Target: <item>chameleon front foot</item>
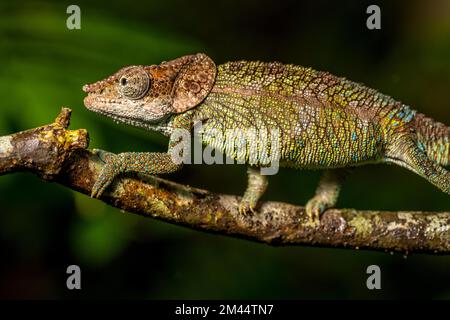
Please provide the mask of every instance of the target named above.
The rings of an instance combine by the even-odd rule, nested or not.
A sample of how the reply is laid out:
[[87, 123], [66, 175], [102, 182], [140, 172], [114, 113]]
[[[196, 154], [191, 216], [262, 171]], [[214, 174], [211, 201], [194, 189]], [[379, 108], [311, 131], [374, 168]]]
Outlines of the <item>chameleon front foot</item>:
[[92, 189], [91, 196], [99, 198], [118, 175], [126, 173], [136, 173], [146, 175], [155, 175], [172, 173], [180, 169], [182, 165], [173, 162], [170, 153], [164, 153], [128, 152], [117, 154], [118, 155], [102, 150], [93, 150], [105, 164], [99, 176]]
[[93, 153], [97, 155], [101, 161], [105, 163], [100, 173], [98, 178], [94, 184], [91, 191], [91, 197], [95, 198], [99, 198], [104, 192], [108, 186], [112, 183], [114, 179], [120, 172], [120, 167], [119, 163], [120, 163], [118, 155], [102, 150], [98, 149], [94, 149]]
[[264, 193], [268, 185], [267, 176], [261, 175], [258, 168], [249, 167], [247, 171], [248, 175], [248, 185], [244, 195], [239, 205], [238, 210], [242, 214], [256, 213], [255, 211], [258, 201]]

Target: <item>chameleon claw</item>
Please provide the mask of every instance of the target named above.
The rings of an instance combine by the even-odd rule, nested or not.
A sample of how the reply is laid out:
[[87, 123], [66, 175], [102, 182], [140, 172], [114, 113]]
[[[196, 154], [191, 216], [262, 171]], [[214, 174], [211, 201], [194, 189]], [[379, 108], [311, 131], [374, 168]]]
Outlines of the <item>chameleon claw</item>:
[[96, 190], [93, 189], [95, 188], [93, 188], [90, 195], [91, 198], [97, 198], [96, 194], [97, 196], [97, 194]]
[[256, 202], [254, 202], [244, 199], [242, 199], [239, 205], [238, 210], [240, 214], [244, 215], [255, 214], [256, 212], [255, 207], [256, 209]]
[[90, 196], [93, 198], [100, 198], [104, 191], [108, 185], [106, 184], [100, 185], [102, 184], [98, 183], [99, 181], [99, 180], [97, 180], [92, 189], [91, 194]]
[[91, 195], [92, 198], [100, 198], [100, 196], [104, 193], [105, 189], [109, 186], [112, 181], [105, 181], [105, 180], [102, 176], [103, 172], [102, 170], [99, 177], [92, 188]]
[[324, 211], [330, 207], [330, 204], [329, 204], [323, 199], [319, 197], [314, 197], [308, 201], [305, 207], [305, 209], [310, 221], [311, 222], [315, 224], [320, 224], [320, 217]]

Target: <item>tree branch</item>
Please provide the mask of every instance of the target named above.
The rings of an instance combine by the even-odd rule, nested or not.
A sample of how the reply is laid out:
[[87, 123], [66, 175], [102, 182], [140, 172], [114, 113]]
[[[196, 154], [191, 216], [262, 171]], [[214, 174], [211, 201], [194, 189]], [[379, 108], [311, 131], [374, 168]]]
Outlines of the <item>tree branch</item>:
[[[241, 215], [237, 210], [240, 197], [215, 193], [175, 183], [159, 178], [128, 176], [117, 180], [100, 199], [106, 203], [129, 212], [166, 221], [200, 230], [245, 238], [274, 245], [301, 245], [331, 247], [360, 248], [379, 250], [405, 252], [450, 253], [450, 213], [359, 211], [352, 209], [330, 209], [323, 214], [319, 225], [309, 223], [303, 207], [277, 202], [263, 202], [255, 215]], [[0, 175], [20, 171], [30, 171], [47, 181], [54, 181], [85, 194], [89, 195], [103, 165], [96, 155], [87, 150], [89, 140], [87, 130], [68, 130], [71, 110], [64, 107], [54, 123], [41, 127], [6, 136], [0, 137]]]

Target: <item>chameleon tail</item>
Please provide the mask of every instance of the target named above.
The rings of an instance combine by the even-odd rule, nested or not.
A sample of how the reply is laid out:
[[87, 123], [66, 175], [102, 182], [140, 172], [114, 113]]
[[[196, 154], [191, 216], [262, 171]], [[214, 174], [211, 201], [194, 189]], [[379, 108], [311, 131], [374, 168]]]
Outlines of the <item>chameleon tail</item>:
[[437, 122], [421, 113], [415, 115], [415, 126], [418, 139], [418, 147], [427, 154], [428, 158], [438, 164], [445, 166], [450, 165], [450, 128], [442, 123]]
[[386, 161], [392, 163], [402, 166], [418, 174], [436, 186], [444, 192], [450, 195], [450, 172], [431, 159], [429, 157], [425, 152], [418, 147], [415, 141], [407, 137], [404, 137], [397, 140], [388, 150], [386, 156]]

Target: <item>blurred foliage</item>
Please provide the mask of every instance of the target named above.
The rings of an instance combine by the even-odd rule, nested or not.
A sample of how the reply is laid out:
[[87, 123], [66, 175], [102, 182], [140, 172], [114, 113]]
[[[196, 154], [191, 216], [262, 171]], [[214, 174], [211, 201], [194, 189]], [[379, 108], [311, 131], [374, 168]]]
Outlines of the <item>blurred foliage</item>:
[[[82, 30], [68, 30], [65, 26], [69, 1], [4, 1], [0, 2], [0, 135], [6, 134], [49, 123], [63, 105], [73, 109], [72, 128], [88, 128], [91, 136], [91, 146], [113, 151], [165, 150], [167, 140], [160, 135], [116, 124], [83, 108], [81, 85], [104, 78], [126, 64], [154, 64], [189, 53], [205, 52], [218, 63], [239, 59], [276, 60], [310, 66], [363, 82], [384, 92], [445, 123], [450, 124], [448, 93], [450, 82], [450, 5], [444, 1], [376, 1], [382, 9], [382, 30], [370, 31], [365, 26], [366, 8], [373, 1], [306, 1], [302, 2], [254, 1], [154, 1], [134, 0], [131, 5], [122, 1], [77, 1], [82, 13]], [[80, 297], [165, 298], [421, 298], [450, 298], [450, 257], [442, 256], [414, 255], [406, 259], [397, 254], [315, 248], [274, 248], [246, 241], [202, 233], [121, 212], [55, 184], [46, 184], [29, 174], [0, 176], [0, 297], [37, 298]], [[359, 169], [350, 177], [343, 190], [339, 206], [363, 209], [414, 210], [449, 210], [450, 198], [419, 177], [401, 168], [384, 166], [368, 166]], [[219, 192], [242, 194], [246, 179], [244, 166], [197, 166], [187, 167], [172, 179]], [[320, 172], [283, 170], [272, 179], [266, 199], [302, 204], [313, 194]], [[65, 290], [66, 266], [77, 263], [82, 269], [83, 288], [80, 293]], [[372, 264], [380, 264], [383, 274], [381, 291], [372, 292], [366, 289], [366, 267]]]

